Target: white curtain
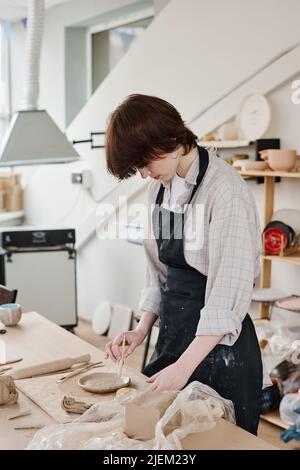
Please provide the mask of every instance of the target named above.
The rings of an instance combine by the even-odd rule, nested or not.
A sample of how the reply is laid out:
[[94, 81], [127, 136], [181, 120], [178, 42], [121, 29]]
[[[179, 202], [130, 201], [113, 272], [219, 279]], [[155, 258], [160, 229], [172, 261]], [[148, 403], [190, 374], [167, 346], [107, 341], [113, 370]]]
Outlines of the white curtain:
[[1, 22], [0, 25], [0, 142], [4, 134], [8, 125], [11, 115], [10, 90], [10, 40], [10, 23], [5, 22]]

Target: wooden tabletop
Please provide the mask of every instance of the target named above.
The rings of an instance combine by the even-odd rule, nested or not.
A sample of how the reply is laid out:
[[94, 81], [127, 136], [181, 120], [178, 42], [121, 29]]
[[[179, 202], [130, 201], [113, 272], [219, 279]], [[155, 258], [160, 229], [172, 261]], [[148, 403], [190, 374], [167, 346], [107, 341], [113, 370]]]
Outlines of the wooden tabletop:
[[[89, 353], [93, 361], [104, 360], [104, 352], [88, 343], [36, 313], [25, 313], [18, 326], [7, 328], [7, 333], [0, 338], [0, 353], [5, 347], [7, 360], [18, 357], [22, 357], [23, 361], [15, 365], [14, 369], [65, 357], [74, 357]], [[53, 419], [20, 391], [18, 404], [9, 407], [5, 406], [0, 406], [0, 449], [24, 449], [35, 434], [36, 430], [14, 430], [15, 425], [27, 425], [29, 421], [36, 424], [47, 425], [56, 423]], [[233, 425], [224, 421], [221, 429], [217, 426], [215, 432], [211, 429], [212, 439], [211, 448], [218, 449], [222, 440], [222, 448], [247, 449], [275, 449], [273, 446]], [[8, 417], [25, 408], [31, 410], [31, 416], [8, 422]], [[208, 447], [203, 447], [205, 440], [203, 434], [193, 435], [192, 445], [199, 449]], [[143, 387], [144, 379], [143, 375], [134, 371], [134, 376], [139, 378], [139, 388]], [[224, 425], [229, 432], [224, 433]], [[217, 437], [220, 433], [219, 445]]]
[[[7, 333], [1, 336], [0, 339], [5, 345], [7, 359], [22, 357], [23, 361], [15, 365], [14, 370], [18, 368], [65, 357], [75, 357], [80, 355], [90, 353], [93, 361], [99, 361], [104, 359], [104, 353], [100, 350], [45, 318], [36, 313], [24, 313], [20, 322], [16, 327], [7, 327]], [[22, 393], [22, 392], [18, 392], [20, 397], [17, 404], [9, 407], [5, 406], [0, 406], [0, 449], [24, 449], [30, 441], [36, 430], [25, 431], [23, 430], [14, 430], [14, 426], [19, 425], [25, 425], [29, 423], [48, 425], [56, 422]], [[7, 418], [25, 408], [31, 410], [32, 414], [28, 417], [20, 418], [9, 422]]]

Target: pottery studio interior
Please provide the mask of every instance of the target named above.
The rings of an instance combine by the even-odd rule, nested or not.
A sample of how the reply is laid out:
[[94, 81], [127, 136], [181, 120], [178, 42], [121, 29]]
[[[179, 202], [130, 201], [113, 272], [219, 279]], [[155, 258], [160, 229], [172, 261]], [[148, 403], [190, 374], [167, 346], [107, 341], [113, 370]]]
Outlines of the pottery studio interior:
[[[197, 463], [201, 451], [290, 451], [300, 449], [300, 89], [300, 2], [296, 0], [71, 0], [0, 0], [0, 450], [97, 450], [103, 463], [131, 463], [133, 467], [139, 455], [155, 456], [156, 464], [172, 463], [175, 453], [181, 463]], [[128, 461], [120, 461], [126, 450]]]

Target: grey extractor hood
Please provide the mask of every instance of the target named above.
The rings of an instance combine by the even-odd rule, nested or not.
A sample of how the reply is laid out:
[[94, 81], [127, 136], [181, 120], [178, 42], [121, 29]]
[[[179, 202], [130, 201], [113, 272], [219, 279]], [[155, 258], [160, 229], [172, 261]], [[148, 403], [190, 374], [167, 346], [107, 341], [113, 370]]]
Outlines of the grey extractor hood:
[[65, 163], [74, 161], [79, 159], [79, 155], [74, 148], [49, 115], [45, 110], [24, 110], [15, 114], [9, 126], [0, 151], [0, 166], [8, 166], [57, 163]]
[[46, 111], [38, 109], [39, 83], [39, 65], [43, 30], [44, 8], [44, 0], [28, 0], [28, 11], [26, 41], [25, 74], [23, 102], [22, 110], [18, 111], [13, 117], [3, 140], [0, 151], [0, 166], [9, 166], [57, 163], [65, 163], [79, 160], [80, 156], [66, 137]]

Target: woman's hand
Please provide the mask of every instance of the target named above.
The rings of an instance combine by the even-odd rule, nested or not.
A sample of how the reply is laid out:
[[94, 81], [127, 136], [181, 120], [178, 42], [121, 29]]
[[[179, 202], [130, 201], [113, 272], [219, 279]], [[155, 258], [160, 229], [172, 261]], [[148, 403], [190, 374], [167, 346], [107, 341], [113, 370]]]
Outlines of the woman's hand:
[[127, 331], [123, 332], [117, 336], [114, 340], [107, 343], [105, 347], [105, 353], [106, 351], [105, 360], [109, 357], [115, 362], [119, 362], [121, 359], [121, 353], [122, 347], [123, 337], [125, 334], [126, 340], [126, 346], [124, 350], [124, 358], [128, 357], [136, 348], [138, 346], [142, 343], [146, 335], [146, 333], [138, 328], [132, 331]]
[[145, 381], [151, 384], [150, 389], [154, 391], [162, 391], [167, 390], [171, 391], [180, 390], [185, 386], [188, 381], [190, 377], [190, 373], [177, 362], [176, 362], [156, 373]]
[[123, 341], [123, 337], [125, 334], [127, 346], [124, 351], [124, 358], [128, 357], [135, 350], [137, 346], [141, 344], [147, 335], [153, 325], [157, 319], [157, 315], [152, 312], [148, 311], [144, 311], [142, 315], [139, 323], [135, 330], [131, 331], [127, 331], [123, 332], [117, 336], [114, 340], [107, 343], [105, 349], [106, 354], [105, 359], [109, 357], [115, 362], [122, 360], [121, 359], [121, 346]]

